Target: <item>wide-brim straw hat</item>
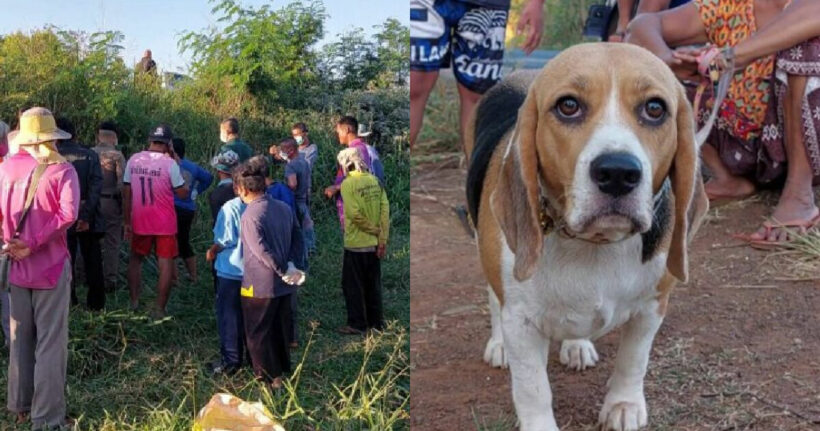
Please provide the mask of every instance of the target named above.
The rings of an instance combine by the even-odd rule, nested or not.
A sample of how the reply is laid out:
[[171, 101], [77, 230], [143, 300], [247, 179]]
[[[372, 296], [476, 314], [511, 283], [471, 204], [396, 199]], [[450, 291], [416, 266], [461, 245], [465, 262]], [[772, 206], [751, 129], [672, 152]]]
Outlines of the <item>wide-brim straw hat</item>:
[[19, 130], [9, 133], [8, 139], [10, 145], [25, 146], [38, 144], [52, 141], [70, 139], [72, 135], [58, 128], [53, 115], [48, 109], [41, 107], [34, 107], [26, 111], [21, 115], [19, 123]]

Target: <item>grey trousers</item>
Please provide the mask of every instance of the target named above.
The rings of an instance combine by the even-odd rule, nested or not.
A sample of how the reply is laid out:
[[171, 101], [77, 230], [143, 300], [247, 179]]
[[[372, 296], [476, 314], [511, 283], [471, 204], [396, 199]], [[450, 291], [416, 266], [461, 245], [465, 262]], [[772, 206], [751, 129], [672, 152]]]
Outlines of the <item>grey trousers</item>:
[[2, 327], [4, 338], [4, 346], [8, 348], [10, 341], [9, 325], [10, 325], [9, 297], [9, 292], [5, 290], [0, 289], [0, 301], [3, 301], [0, 305], [0, 319], [2, 319]]
[[107, 291], [112, 289], [118, 284], [118, 274], [120, 258], [120, 246], [122, 239], [122, 217], [120, 205], [117, 199], [107, 198], [101, 198], [101, 211], [105, 220], [105, 235], [102, 243], [103, 265], [105, 284]]
[[8, 373], [8, 409], [16, 413], [29, 412], [33, 428], [62, 425], [66, 416], [65, 386], [67, 363], [68, 323], [71, 282], [70, 260], [66, 259], [62, 273], [55, 288], [45, 290], [31, 289], [10, 285], [11, 340]]

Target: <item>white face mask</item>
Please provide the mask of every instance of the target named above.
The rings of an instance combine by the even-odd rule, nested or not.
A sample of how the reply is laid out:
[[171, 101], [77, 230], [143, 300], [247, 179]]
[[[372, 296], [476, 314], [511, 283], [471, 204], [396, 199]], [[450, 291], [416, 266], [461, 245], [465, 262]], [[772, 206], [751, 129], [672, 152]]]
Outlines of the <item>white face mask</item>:
[[223, 143], [227, 143], [228, 141], [227, 133], [223, 130], [221, 130], [220, 133], [220, 141]]
[[280, 150], [279, 153], [280, 158], [287, 161], [289, 159], [288, 154]]
[[301, 136], [296, 136], [294, 139], [298, 145], [301, 145], [303, 142], [303, 137]]

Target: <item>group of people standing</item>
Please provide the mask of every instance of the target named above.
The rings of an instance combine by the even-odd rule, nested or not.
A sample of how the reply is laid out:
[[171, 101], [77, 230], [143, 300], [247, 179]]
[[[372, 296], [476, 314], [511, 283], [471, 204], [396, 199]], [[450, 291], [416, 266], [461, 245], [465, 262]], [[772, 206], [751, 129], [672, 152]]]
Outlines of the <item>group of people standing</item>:
[[[96, 130], [96, 146], [88, 149], [73, 139], [74, 125], [64, 117], [56, 119], [46, 108], [36, 107], [21, 113], [15, 132], [0, 122], [0, 214], [4, 242], [0, 267], [5, 340], [9, 346], [8, 408], [18, 414], [18, 422], [31, 421], [34, 429], [64, 425], [69, 302], [78, 303], [73, 285], [75, 261], [81, 255], [88, 292], [85, 303], [89, 310], [103, 310], [107, 293], [118, 289], [121, 240], [130, 243], [127, 277], [132, 311], [140, 308], [142, 262], [153, 252], [156, 256], [159, 269], [153, 318], [164, 318], [172, 284], [178, 277], [175, 260], [180, 257], [191, 280], [198, 280], [196, 254], [189, 235], [197, 210], [197, 198], [211, 187], [215, 176], [185, 157], [186, 141], [174, 135], [169, 125], [161, 124], [149, 131], [147, 148], [126, 159], [118, 147], [117, 125], [103, 121]], [[212, 264], [221, 358], [213, 364], [213, 372], [231, 374], [239, 370], [246, 354], [257, 378], [278, 389], [290, 369], [289, 350], [298, 347], [297, 320], [297, 287], [305, 282], [309, 256], [317, 250], [311, 208], [312, 173], [317, 160], [318, 147], [310, 141], [305, 123], [294, 124], [291, 136], [270, 147], [268, 155], [257, 155], [239, 136], [239, 122], [231, 117], [220, 124], [221, 147], [210, 163], [219, 181], [207, 197], [213, 221], [213, 242], [204, 256]], [[356, 118], [344, 117], [335, 126], [340, 143], [349, 147], [339, 153], [337, 178], [324, 194], [336, 200], [345, 244], [342, 284], [348, 319], [339, 332], [353, 335], [383, 327], [379, 260], [384, 257], [389, 231], [389, 212], [382, 167], [375, 149], [359, 138]], [[281, 182], [274, 179], [280, 161], [285, 164]]]

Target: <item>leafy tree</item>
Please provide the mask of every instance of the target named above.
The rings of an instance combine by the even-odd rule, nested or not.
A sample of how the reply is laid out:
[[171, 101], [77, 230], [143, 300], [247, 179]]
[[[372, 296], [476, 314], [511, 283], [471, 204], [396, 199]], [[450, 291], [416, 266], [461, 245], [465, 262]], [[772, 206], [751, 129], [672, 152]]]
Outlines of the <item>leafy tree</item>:
[[227, 77], [230, 84], [245, 90], [255, 97], [265, 106], [280, 104], [290, 107], [303, 107], [299, 93], [307, 90], [317, 82], [316, 68], [317, 58], [312, 48], [323, 36], [326, 13], [320, 2], [292, 3], [278, 10], [272, 10], [269, 4], [256, 8], [244, 8], [235, 0], [218, 0], [211, 13], [219, 15], [218, 22], [225, 26], [221, 28], [210, 28], [200, 32], [190, 32], [183, 35], [179, 43], [181, 50], [192, 52], [194, 73], [205, 80], [220, 81]]
[[368, 89], [386, 88], [405, 85], [409, 76], [409, 29], [396, 20], [391, 18], [381, 25], [374, 27], [381, 30], [370, 40], [366, 39], [361, 28], [356, 28], [338, 36], [336, 41], [325, 46], [322, 55], [322, 75], [338, 89]]
[[410, 56], [409, 47], [409, 40], [410, 36], [408, 27], [404, 26], [396, 19], [390, 18], [377, 28], [381, 28], [381, 31], [375, 35], [378, 56], [383, 69], [380, 75], [381, 80], [379, 87], [385, 88], [394, 85], [405, 85], [409, 77], [409, 60]]
[[324, 78], [333, 84], [337, 90], [362, 88], [366, 88], [370, 82], [376, 79], [379, 75], [381, 66], [375, 44], [365, 38], [361, 28], [356, 28], [337, 36], [337, 41], [327, 44], [323, 49], [322, 55], [323, 63], [322, 67]]

